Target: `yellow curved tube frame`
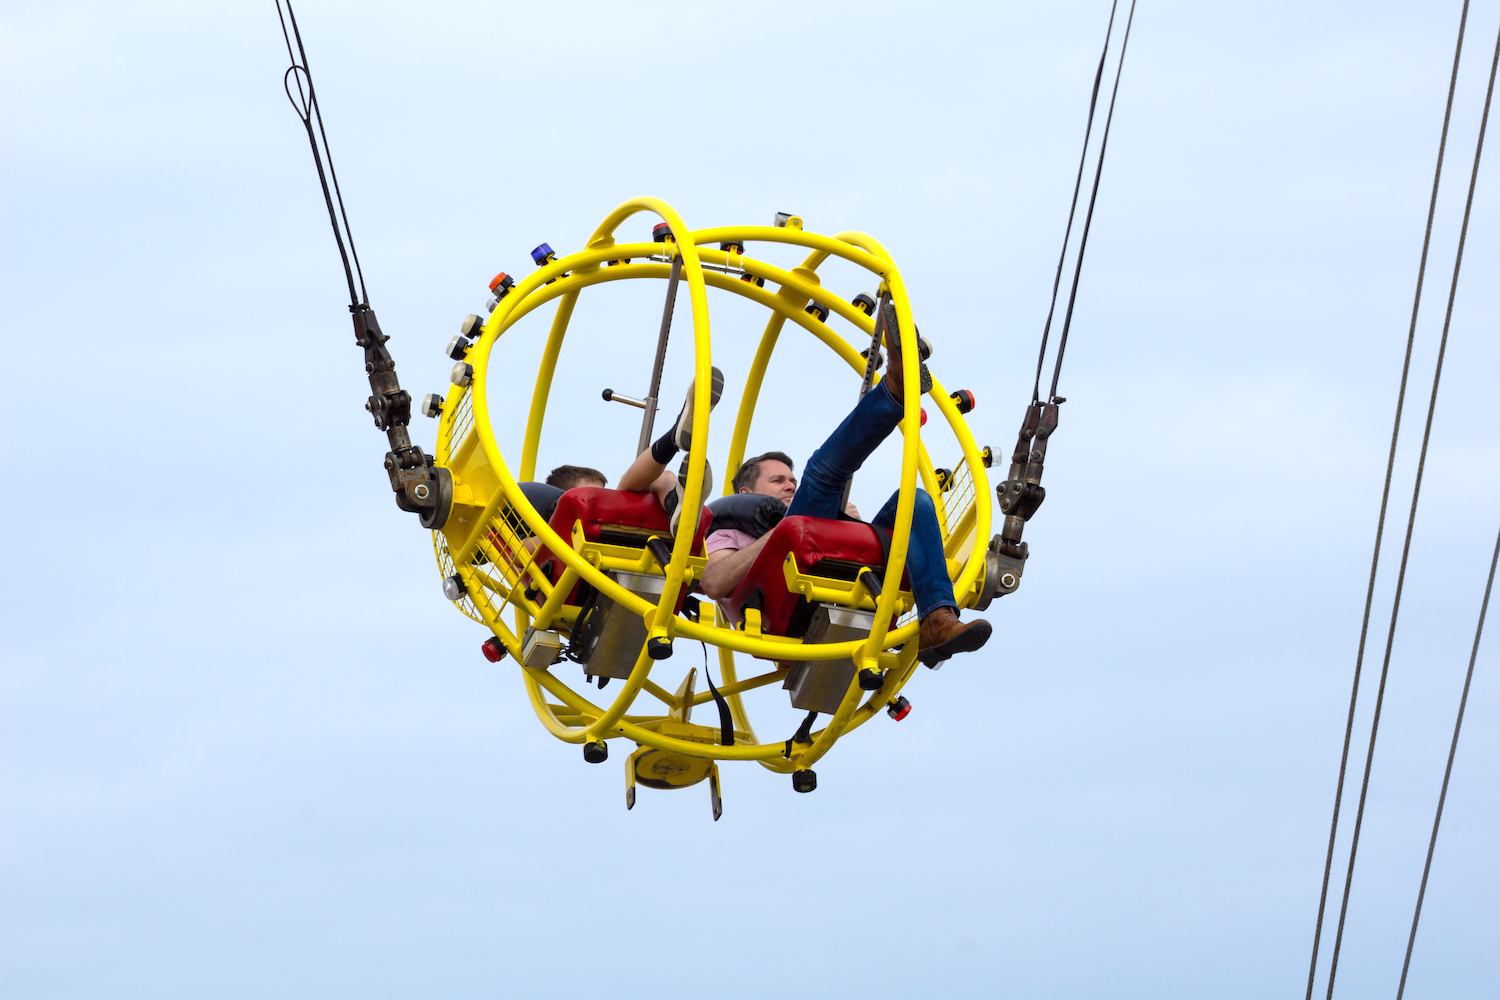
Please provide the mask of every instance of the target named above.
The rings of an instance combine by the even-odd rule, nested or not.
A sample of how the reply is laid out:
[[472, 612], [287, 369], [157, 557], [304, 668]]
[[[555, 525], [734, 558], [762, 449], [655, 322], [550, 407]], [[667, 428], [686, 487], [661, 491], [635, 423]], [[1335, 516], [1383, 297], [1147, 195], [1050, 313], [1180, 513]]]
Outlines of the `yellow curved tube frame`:
[[[916, 668], [916, 620], [887, 631], [898, 602], [919, 476], [937, 505], [943, 525], [943, 498], [919, 434], [918, 394], [907, 395], [902, 423], [902, 472], [892, 543], [871, 634], [862, 641], [805, 645], [716, 624], [693, 622], [672, 613], [681, 589], [692, 582], [689, 554], [693, 533], [681, 531], [675, 539], [660, 599], [653, 605], [623, 588], [548, 525], [522, 494], [517, 481], [532, 479], [554, 372], [577, 296], [587, 286], [615, 280], [669, 277], [672, 256], [680, 255], [691, 308], [696, 380], [693, 439], [708, 440], [711, 348], [707, 287], [738, 294], [767, 307], [772, 315], [745, 381], [725, 471], [739, 466], [767, 366], [786, 320], [805, 328], [862, 376], [865, 362], [854, 345], [803, 309], [812, 300], [856, 327], [867, 345], [875, 321], [862, 310], [822, 288], [816, 270], [828, 257], [838, 257], [870, 271], [890, 295], [898, 316], [906, 385], [918, 385], [916, 329], [901, 274], [884, 247], [863, 233], [845, 232], [831, 238], [792, 228], [749, 226], [691, 231], [675, 210], [659, 199], [641, 196], [619, 206], [599, 225], [584, 250], [546, 265], [516, 283], [491, 314], [468, 359], [474, 370], [471, 389], [452, 393], [443, 408], [436, 461], [455, 470], [455, 495], [484, 501], [481, 516], [461, 526], [452, 519], [443, 532], [455, 567], [469, 592], [504, 591], [498, 612], [487, 602], [475, 603], [480, 616], [512, 658], [521, 663], [521, 639], [534, 613], [554, 614], [561, 599], [544, 600], [546, 610], [521, 597], [522, 583], [505, 588], [475, 563], [475, 554], [502, 561], [492, 539], [516, 537], [503, 515], [511, 510], [565, 566], [568, 577], [583, 580], [646, 621], [650, 635], [699, 640], [719, 648], [722, 680], [737, 730], [751, 735], [751, 742], [727, 747], [683, 740], [652, 731], [660, 717], [626, 715], [643, 688], [671, 707], [675, 698], [649, 678], [654, 662], [642, 651], [622, 689], [607, 708], [595, 705], [547, 670], [521, 666], [529, 698], [541, 722], [556, 738], [573, 744], [624, 736], [642, 745], [718, 760], [756, 760], [776, 772], [806, 768], [829, 751], [842, 734], [864, 723], [899, 693]], [[853, 659], [862, 666], [884, 668], [885, 684], [861, 705], [858, 685], [853, 683], [833, 719], [806, 744], [756, 743], [739, 694], [782, 679], [782, 669], [739, 683], [734, 668], [735, 651], [768, 660], [787, 658], [792, 647], [798, 660]], [[517, 478], [497, 447], [488, 404], [489, 359], [497, 340], [521, 318], [553, 299], [559, 300], [535, 384]], [[984, 540], [991, 530], [988, 479], [980, 451], [952, 400], [935, 379], [930, 398], [956, 435], [973, 481], [976, 537]], [[758, 241], [801, 245], [811, 253], [791, 272], [717, 246], [725, 241], [745, 245]], [[651, 212], [670, 225], [675, 238], [663, 243], [616, 244], [613, 233], [622, 222], [640, 212]], [[983, 581], [985, 547], [976, 543], [956, 575], [953, 588], [962, 605]], [[683, 505], [691, 511], [701, 504], [704, 450], [691, 451]], [[477, 462], [476, 442], [489, 469], [465, 483], [455, 464]], [[702, 268], [703, 262], [754, 276], [780, 287], [775, 293], [734, 275]], [[459, 433], [455, 422], [465, 398], [472, 407], [473, 426]], [[500, 616], [507, 603], [515, 607], [514, 630]], [[549, 598], [555, 589], [542, 578], [535, 585]]]

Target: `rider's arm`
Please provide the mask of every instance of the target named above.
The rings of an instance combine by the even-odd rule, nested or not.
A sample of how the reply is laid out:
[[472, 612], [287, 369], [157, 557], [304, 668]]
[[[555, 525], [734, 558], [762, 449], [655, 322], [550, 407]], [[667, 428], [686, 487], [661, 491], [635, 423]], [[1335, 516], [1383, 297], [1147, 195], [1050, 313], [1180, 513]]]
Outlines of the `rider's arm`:
[[710, 598], [717, 600], [728, 596], [740, 583], [769, 538], [769, 534], [761, 537], [745, 548], [735, 549], [720, 549], [709, 554], [700, 587]]

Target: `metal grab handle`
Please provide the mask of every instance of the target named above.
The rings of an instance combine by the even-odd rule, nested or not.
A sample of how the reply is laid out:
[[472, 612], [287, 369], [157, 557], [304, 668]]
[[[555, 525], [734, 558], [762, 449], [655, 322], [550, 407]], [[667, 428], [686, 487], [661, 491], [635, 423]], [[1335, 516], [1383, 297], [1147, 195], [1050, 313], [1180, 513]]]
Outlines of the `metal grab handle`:
[[616, 392], [611, 389], [604, 389], [602, 395], [603, 401], [613, 401], [643, 409], [646, 409], [648, 405], [646, 401]]

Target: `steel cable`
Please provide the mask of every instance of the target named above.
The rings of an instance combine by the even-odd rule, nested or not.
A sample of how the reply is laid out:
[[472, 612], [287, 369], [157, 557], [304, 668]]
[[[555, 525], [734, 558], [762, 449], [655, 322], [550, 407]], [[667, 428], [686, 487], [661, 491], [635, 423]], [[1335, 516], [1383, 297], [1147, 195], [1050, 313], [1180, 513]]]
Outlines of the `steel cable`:
[[1106, 63], [1109, 44], [1118, 1], [1113, 0], [1105, 40], [1092, 89], [1084, 141], [1081, 151], [1064, 239], [1056, 269], [1050, 303], [1040, 346], [1033, 392], [1033, 402], [1039, 402], [1039, 388], [1052, 321], [1076, 209], [1096, 107], [1099, 88]]
[[1406, 391], [1438, 193], [1470, 0], [1464, 0], [1461, 15], [1422, 248], [1385, 477], [1380, 507], [1350, 700], [1315, 928], [1305, 1000], [1312, 998], [1328, 889], [1348, 760], [1376, 579]]
[[[290, 1], [286, 5], [286, 13], [282, 13], [281, 0], [276, 1], [288, 53], [292, 63], [284, 75], [284, 87], [307, 132], [334, 233], [342, 260], [351, 299], [351, 311], [361, 304], [368, 306], [368, 297], [337, 179], [305, 52]], [[290, 83], [291, 78], [296, 78], [299, 98], [292, 98]], [[325, 175], [323, 160], [326, 156], [329, 175]], [[304, 94], [301, 86], [305, 76], [307, 88]], [[292, 37], [296, 37], [296, 53], [292, 47]], [[312, 126], [315, 118], [317, 123], [317, 136]], [[358, 293], [355, 287], [355, 274], [358, 274]], [[291, 33], [287, 29], [287, 19], [291, 20]], [[322, 139], [321, 153], [318, 141], [319, 135]], [[329, 176], [332, 180], [332, 193], [329, 187]], [[341, 217], [343, 224], [341, 231], [339, 223]], [[349, 265], [353, 257], [353, 271]]]
[[1107, 117], [1097, 161], [1096, 172], [1080, 241], [1068, 303], [1054, 366], [1054, 371], [1049, 391], [1049, 403], [1058, 403], [1057, 389], [1077, 294], [1080, 275], [1101, 178], [1115, 103], [1133, 19], [1135, 0], [1133, 0], [1129, 11]]
[[1497, 563], [1500, 559], [1500, 535], [1498, 533], [1480, 612], [1448, 756], [1422, 876], [1396, 999], [1401, 1000], [1406, 983], [1419, 920], [1429, 876], [1440, 824], [1473, 675], [1474, 668], [1494, 579]]
[[1382, 707], [1410, 547], [1450, 326], [1488, 118], [1492, 100], [1496, 70], [1500, 65], [1500, 32], [1497, 32], [1496, 43], [1480, 125], [1441, 338], [1434, 373], [1433, 383], [1416, 474], [1382, 666], [1355, 824], [1351, 839], [1350, 856], [1333, 953], [1331, 957], [1327, 997], [1331, 1000], [1347, 910]]

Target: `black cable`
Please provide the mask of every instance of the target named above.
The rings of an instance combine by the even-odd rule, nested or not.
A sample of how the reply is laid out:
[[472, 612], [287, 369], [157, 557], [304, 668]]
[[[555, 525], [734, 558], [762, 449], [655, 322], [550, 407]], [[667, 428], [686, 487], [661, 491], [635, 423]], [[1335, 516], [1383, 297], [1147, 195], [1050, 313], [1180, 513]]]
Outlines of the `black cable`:
[[1469, 0], [1464, 0], [1458, 34], [1422, 248], [1390, 446], [1362, 622], [1348, 714], [1315, 929], [1306, 995], [1306, 1000], [1311, 1000], [1321, 936], [1352, 733], [1374, 591], [1407, 384], [1438, 193], [1465, 30]]
[[1085, 251], [1101, 177], [1112, 118], [1134, 13], [1135, 0], [1132, 0], [1125, 31], [1108, 113], [1098, 156], [1095, 176], [1077, 255], [1073, 280], [1055, 362], [1053, 377], [1049, 391], [1049, 403], [1058, 403], [1057, 389], [1073, 313]]
[[[280, 0], [276, 0], [291, 65], [284, 75], [284, 89], [306, 128], [315, 163], [346, 275], [351, 301], [351, 311], [362, 304], [368, 306], [368, 298], [352, 235], [347, 218], [307, 60], [290, 0], [283, 15]], [[294, 99], [290, 90], [290, 79], [295, 77], [299, 96]], [[323, 162], [325, 155], [333, 184], [331, 193]], [[359, 292], [355, 288], [355, 272], [359, 277]], [[292, 37], [296, 37], [297, 51], [293, 52]], [[313, 118], [317, 120], [317, 136], [313, 129]], [[323, 139], [321, 153], [318, 143], [318, 135]], [[291, 22], [291, 32], [286, 31], [288, 18]], [[302, 90], [304, 76], [306, 80], [306, 93]], [[349, 263], [352, 255], [354, 263], [352, 271]], [[333, 204], [337, 199], [337, 214]], [[341, 217], [344, 229], [338, 224]]]
[[1369, 744], [1354, 829], [1352, 835], [1349, 861], [1330, 971], [1327, 995], [1331, 1000], [1363, 817], [1388, 671], [1416, 513], [1448, 336], [1484, 139], [1492, 100], [1496, 70], [1500, 65], [1500, 32], [1497, 32], [1496, 44], [1478, 136], [1447, 306], [1434, 374], [1433, 384], [1416, 475], [1380, 679], [1373, 715]]
[[1077, 204], [1096, 107], [1098, 93], [1106, 61], [1118, 0], [1113, 0], [1105, 40], [1092, 89], [1084, 141], [1080, 154], [1080, 159], [1063, 244], [1055, 274], [1051, 298], [1040, 346], [1033, 393], [1033, 402], [1039, 402], [1039, 386], [1044, 364], [1045, 353], [1055, 310], [1055, 306]]
[[1480, 612], [1448, 757], [1416, 904], [1396, 1000], [1401, 1000], [1406, 982], [1423, 901], [1427, 884], [1459, 737], [1488, 605], [1492, 589], [1497, 563], [1500, 559], [1500, 533], [1497, 538]]

